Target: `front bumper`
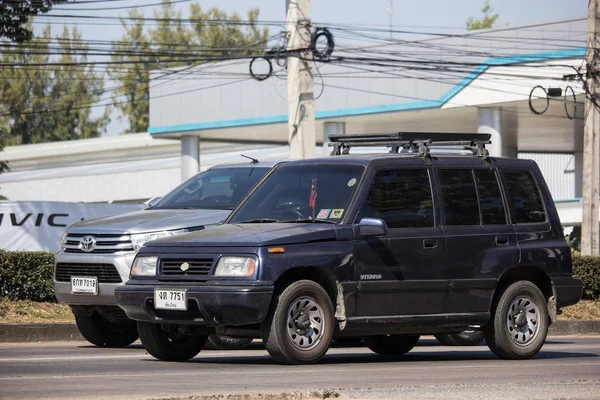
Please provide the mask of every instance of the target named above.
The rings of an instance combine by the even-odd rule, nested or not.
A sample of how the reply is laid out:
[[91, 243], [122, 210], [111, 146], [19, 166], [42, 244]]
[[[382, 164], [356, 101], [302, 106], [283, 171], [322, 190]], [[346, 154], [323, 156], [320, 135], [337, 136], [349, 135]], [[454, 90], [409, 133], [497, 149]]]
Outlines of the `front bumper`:
[[[207, 326], [241, 326], [259, 323], [266, 318], [273, 294], [274, 286], [235, 286], [215, 285], [184, 287], [187, 291], [188, 311], [158, 310], [154, 308], [154, 292], [155, 286], [147, 285], [127, 285], [116, 288], [115, 295], [118, 306], [124, 310], [129, 318], [136, 320], [157, 323], [177, 324]], [[168, 289], [182, 289], [182, 286], [166, 286], [160, 285], [155, 288]]]
[[575, 304], [581, 300], [583, 292], [583, 284], [581, 279], [569, 277], [553, 277], [552, 281], [556, 295], [557, 307], [559, 309], [563, 307]]
[[116, 305], [114, 294], [116, 288], [123, 285], [129, 279], [129, 275], [132, 263], [136, 253], [134, 252], [105, 254], [81, 253], [66, 253], [60, 250], [55, 257], [55, 272], [57, 263], [74, 263], [83, 265], [88, 264], [113, 264], [121, 277], [122, 283], [98, 283], [98, 295], [86, 294], [71, 294], [71, 282], [60, 282], [56, 280], [56, 271], [54, 275], [54, 283], [55, 295], [58, 301], [64, 303], [71, 305]]

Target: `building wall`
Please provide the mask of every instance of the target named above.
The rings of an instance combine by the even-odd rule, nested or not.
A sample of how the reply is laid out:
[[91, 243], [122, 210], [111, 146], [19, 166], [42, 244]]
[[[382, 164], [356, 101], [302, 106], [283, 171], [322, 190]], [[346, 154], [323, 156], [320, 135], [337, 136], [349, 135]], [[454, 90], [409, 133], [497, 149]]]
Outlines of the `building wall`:
[[575, 170], [575, 158], [573, 153], [545, 153], [519, 152], [518, 158], [523, 159], [530, 159], [535, 161], [538, 165], [546, 181], [554, 200], [557, 201], [572, 199], [576, 198], [575, 179], [576, 175]]

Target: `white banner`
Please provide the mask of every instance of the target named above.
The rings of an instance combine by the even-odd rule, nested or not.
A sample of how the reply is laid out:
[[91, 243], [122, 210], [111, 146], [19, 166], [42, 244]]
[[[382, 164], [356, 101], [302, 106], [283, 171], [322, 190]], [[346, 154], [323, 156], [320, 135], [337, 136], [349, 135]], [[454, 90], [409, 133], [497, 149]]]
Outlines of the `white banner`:
[[38, 201], [20, 202], [0, 201], [0, 249], [11, 251], [48, 251], [55, 252], [60, 249], [60, 239], [67, 227], [76, 222], [86, 219], [121, 214], [146, 208], [146, 204], [77, 203], [55, 202]]

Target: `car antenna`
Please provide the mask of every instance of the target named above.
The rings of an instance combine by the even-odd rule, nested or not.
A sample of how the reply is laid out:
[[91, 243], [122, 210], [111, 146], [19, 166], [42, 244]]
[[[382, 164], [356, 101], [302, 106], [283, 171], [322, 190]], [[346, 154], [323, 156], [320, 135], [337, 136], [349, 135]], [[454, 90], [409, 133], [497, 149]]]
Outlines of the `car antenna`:
[[256, 159], [249, 156], [248, 156], [241, 154], [242, 157], [246, 158], [251, 160], [251, 164], [254, 164], [259, 163], [259, 160]]

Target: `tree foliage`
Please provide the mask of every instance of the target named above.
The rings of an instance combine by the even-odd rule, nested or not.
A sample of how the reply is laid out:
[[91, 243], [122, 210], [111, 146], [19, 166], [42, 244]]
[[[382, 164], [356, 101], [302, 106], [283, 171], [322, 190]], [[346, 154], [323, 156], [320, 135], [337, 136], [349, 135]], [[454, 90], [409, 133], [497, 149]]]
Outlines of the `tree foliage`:
[[[109, 120], [109, 109], [99, 116], [92, 116], [92, 110], [88, 107], [100, 100], [103, 89], [102, 76], [94, 71], [93, 66], [85, 65], [87, 58], [87, 46], [81, 40], [81, 36], [75, 27], [71, 31], [65, 27], [51, 48], [51, 34], [50, 27], [46, 26], [40, 36], [24, 44], [13, 44], [5, 47], [0, 59], [2, 63], [17, 65], [13, 67], [0, 69], [0, 130], [4, 132], [6, 144], [12, 145], [84, 138], [99, 136], [104, 130]], [[52, 57], [48, 54], [55, 52], [59, 54]], [[22, 64], [33, 64], [30, 66], [22, 66]]]
[[128, 18], [121, 21], [125, 31], [123, 37], [112, 46], [113, 52], [112, 61], [118, 62], [111, 67], [110, 77], [119, 83], [120, 88], [114, 92], [113, 103], [120, 112], [120, 118], [129, 121], [128, 133], [147, 131], [149, 110], [149, 71], [159, 60], [161, 68], [167, 67], [190, 66], [189, 62], [177, 61], [183, 58], [199, 58], [203, 56], [220, 56], [249, 54], [254, 51], [265, 48], [267, 40], [268, 30], [258, 28], [256, 23], [259, 13], [258, 9], [250, 9], [247, 14], [247, 23], [237, 24], [242, 20], [237, 13], [230, 14], [215, 8], [204, 11], [198, 3], [192, 3], [189, 8], [191, 24], [182, 24], [181, 15], [169, 1], [163, 0], [162, 7], [153, 13], [158, 23], [146, 29], [142, 20], [143, 14], [135, 10], [128, 12]]
[[492, 28], [499, 17], [498, 13], [493, 14], [493, 9], [491, 8], [489, 0], [486, 0], [481, 10], [482, 15], [482, 19], [475, 19], [473, 16], [469, 17], [466, 23], [466, 30], [472, 30], [485, 29]]
[[34, 16], [40, 13], [46, 13], [51, 10], [52, 6], [57, 4], [66, 2], [68, 0], [2, 0], [0, 3], [0, 38], [4, 38], [14, 42], [20, 42], [27, 41], [32, 39], [32, 32], [31, 27], [28, 23], [30, 17]]

